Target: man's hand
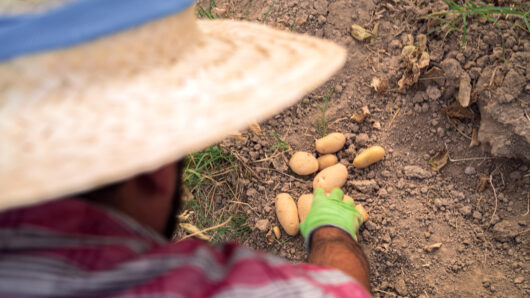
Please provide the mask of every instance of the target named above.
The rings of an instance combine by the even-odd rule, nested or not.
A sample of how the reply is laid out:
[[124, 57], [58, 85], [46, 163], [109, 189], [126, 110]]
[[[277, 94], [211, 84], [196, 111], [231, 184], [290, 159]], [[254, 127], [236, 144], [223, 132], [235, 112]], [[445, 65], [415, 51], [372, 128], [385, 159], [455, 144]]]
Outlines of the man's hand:
[[314, 192], [314, 196], [310, 211], [304, 221], [300, 225], [301, 232], [305, 239], [305, 246], [308, 251], [311, 244], [311, 238], [314, 231], [321, 227], [330, 226], [335, 227], [342, 230], [351, 236], [356, 241], [356, 234], [362, 223], [362, 217], [358, 210], [355, 209], [353, 202], [342, 202], [343, 193], [341, 189], [337, 188], [333, 189], [330, 195], [326, 197], [324, 189], [318, 187]]
[[367, 291], [370, 291], [369, 274], [369, 267], [365, 256], [356, 241], [356, 234], [362, 223], [362, 216], [354, 207], [353, 202], [342, 202], [343, 193], [341, 189], [335, 188], [328, 197], [322, 188], [315, 189], [312, 206], [304, 222], [300, 223], [300, 228], [305, 240], [306, 249], [309, 251], [309, 263], [317, 265], [325, 266], [337, 269], [354, 278], [364, 286]]

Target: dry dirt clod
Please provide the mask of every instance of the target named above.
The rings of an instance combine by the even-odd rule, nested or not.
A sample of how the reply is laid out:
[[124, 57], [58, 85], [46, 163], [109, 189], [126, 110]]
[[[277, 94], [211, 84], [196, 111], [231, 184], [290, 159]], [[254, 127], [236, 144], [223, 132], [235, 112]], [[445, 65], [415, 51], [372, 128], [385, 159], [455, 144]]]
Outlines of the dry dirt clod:
[[259, 231], [263, 232], [267, 231], [269, 224], [269, 220], [267, 219], [262, 219], [257, 221], [255, 226]]
[[405, 177], [410, 178], [424, 179], [432, 177], [432, 173], [426, 170], [425, 170], [418, 166], [405, 166], [403, 170]]
[[348, 184], [352, 186], [357, 190], [363, 193], [374, 193], [378, 186], [376, 181], [373, 179], [369, 180], [359, 180], [349, 181]]

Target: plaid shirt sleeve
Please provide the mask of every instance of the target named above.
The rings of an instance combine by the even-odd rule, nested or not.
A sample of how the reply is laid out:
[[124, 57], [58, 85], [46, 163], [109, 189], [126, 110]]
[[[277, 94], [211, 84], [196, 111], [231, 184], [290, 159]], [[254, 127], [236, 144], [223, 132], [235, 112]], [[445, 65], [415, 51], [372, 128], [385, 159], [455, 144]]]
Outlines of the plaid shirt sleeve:
[[156, 234], [124, 216], [74, 199], [65, 199], [41, 205], [13, 210], [0, 213], [0, 297], [29, 296], [152, 297], [371, 297], [354, 279], [337, 270], [306, 264], [293, 264], [279, 258], [254, 251], [233, 243], [213, 247], [201, 241], [191, 239], [179, 242], [168, 243]]

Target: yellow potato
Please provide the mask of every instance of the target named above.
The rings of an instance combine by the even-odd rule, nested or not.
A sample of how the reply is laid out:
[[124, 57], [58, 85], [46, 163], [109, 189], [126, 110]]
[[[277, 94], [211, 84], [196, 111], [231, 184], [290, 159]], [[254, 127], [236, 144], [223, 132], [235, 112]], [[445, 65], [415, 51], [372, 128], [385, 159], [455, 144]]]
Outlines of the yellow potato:
[[354, 202], [353, 198], [347, 195], [344, 195], [342, 201], [344, 202], [351, 201], [353, 204]]
[[368, 148], [356, 156], [353, 162], [353, 165], [357, 168], [364, 168], [369, 166], [383, 159], [385, 154], [385, 150], [380, 146], [373, 146]]
[[345, 136], [341, 133], [332, 133], [320, 139], [316, 140], [315, 144], [317, 152], [324, 154], [334, 153], [340, 150], [344, 146], [345, 142]]
[[297, 209], [296, 205], [294, 201], [290, 195], [286, 193], [281, 193], [277, 195], [275, 203], [276, 210], [276, 214], [281, 225], [285, 229], [286, 233], [292, 236], [296, 235], [299, 231], [299, 221]]
[[318, 163], [318, 168], [320, 171], [330, 166], [334, 165], [338, 163], [338, 159], [336, 155], [332, 154], [326, 154], [322, 156], [321, 156], [317, 159]]
[[272, 230], [276, 238], [279, 239], [281, 238], [281, 232], [279, 227], [278, 226], [274, 226]]
[[313, 194], [304, 194], [299, 197], [297, 204], [300, 222], [303, 222], [305, 219], [310, 210], [313, 199]]
[[366, 211], [362, 205], [359, 204], [355, 206], [355, 209], [357, 209], [361, 215], [362, 217], [362, 221], [363, 223], [367, 221], [368, 221], [369, 217]]
[[313, 189], [319, 188], [323, 188], [325, 192], [330, 192], [336, 187], [340, 188], [345, 184], [348, 174], [347, 168], [342, 164], [338, 163], [323, 170], [316, 175], [313, 182]]
[[309, 175], [317, 171], [319, 167], [319, 164], [316, 158], [310, 153], [304, 152], [299, 151], [299, 152], [294, 153], [289, 162], [289, 166], [296, 174], [301, 175]]

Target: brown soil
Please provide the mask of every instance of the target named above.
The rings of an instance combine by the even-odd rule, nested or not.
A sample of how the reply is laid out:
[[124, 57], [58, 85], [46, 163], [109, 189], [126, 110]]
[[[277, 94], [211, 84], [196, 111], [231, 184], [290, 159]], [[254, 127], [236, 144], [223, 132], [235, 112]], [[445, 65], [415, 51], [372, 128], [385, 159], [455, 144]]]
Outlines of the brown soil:
[[[395, 92], [399, 80], [406, 69], [400, 53], [411, 37], [427, 33], [431, 25], [421, 16], [444, 9], [442, 1], [429, 1], [418, 6], [413, 1], [343, 0], [286, 1], [244, 0], [217, 0], [217, 7], [213, 11], [222, 17], [262, 22], [275, 27], [330, 39], [346, 47], [349, 53], [346, 66], [324, 86], [303, 98], [299, 103], [261, 125], [262, 135], [244, 132], [245, 141], [231, 138], [221, 144], [245, 163], [246, 175], [231, 184], [242, 192], [239, 199], [252, 232], [243, 244], [298, 262], [306, 259], [302, 236], [288, 237], [284, 233], [280, 241], [268, 241], [266, 235], [274, 225], [278, 225], [274, 210], [274, 197], [280, 192], [289, 192], [294, 198], [312, 191], [312, 177], [296, 176], [287, 166], [287, 161], [294, 150], [314, 152], [314, 140], [319, 137], [313, 124], [320, 116], [319, 108], [329, 89], [334, 88], [326, 114], [330, 130], [344, 133], [347, 137], [345, 148], [338, 153], [339, 160], [347, 166], [350, 176], [343, 190], [363, 205], [372, 218], [361, 228], [359, 240], [371, 264], [373, 296], [470, 297], [496, 296], [525, 297], [530, 296], [529, 167], [521, 161], [493, 156], [482, 147], [468, 147], [473, 130], [480, 128], [480, 114], [490, 103], [483, 104], [480, 109], [475, 102], [468, 109], [473, 119], [447, 118], [442, 109], [454, 103], [459, 86], [450, 70], [467, 73], [473, 86], [477, 86], [478, 81], [493, 77], [489, 90], [498, 96], [505, 91], [504, 103], [517, 103], [520, 108], [500, 107], [511, 116], [526, 113], [529, 101], [529, 84], [528, 57], [530, 50], [529, 34], [518, 26], [515, 19], [500, 20], [508, 60], [519, 59], [519, 63], [504, 64], [499, 48], [502, 42], [494, 26], [487, 22], [471, 18], [466, 47], [461, 47], [461, 35], [457, 32], [428, 34], [427, 49], [431, 57], [430, 65], [421, 71], [420, 79], [403, 93]], [[368, 145], [382, 145], [388, 152], [383, 161], [361, 170], [352, 167], [354, 155]], [[530, 121], [523, 118], [503, 124], [520, 130], [520, 134], [503, 142], [516, 141], [520, 152], [512, 155], [523, 159], [529, 155], [530, 149], [524, 141], [530, 131], [523, 129]], [[352, 38], [349, 27], [355, 23], [371, 30], [378, 22], [378, 35], [373, 41], [360, 42]], [[445, 147], [449, 150], [451, 161], [438, 172], [431, 171], [427, 162], [434, 154]], [[369, 86], [373, 77], [383, 78], [389, 85], [389, 91], [378, 94]], [[365, 104], [372, 113], [360, 124], [353, 122], [350, 117]], [[293, 148], [285, 152], [269, 150], [276, 142], [273, 131]], [[424, 74], [435, 67], [442, 69], [442, 79]], [[428, 253], [423, 247], [440, 242], [443, 246]], [[485, 191], [476, 191], [481, 177], [485, 177]], [[482, 139], [491, 148], [493, 140]], [[355, 181], [368, 181], [360, 187]], [[198, 1], [206, 8], [209, 1]], [[493, 113], [498, 122], [503, 117]], [[373, 128], [377, 121], [382, 128]], [[479, 101], [491, 101], [480, 96]]]

